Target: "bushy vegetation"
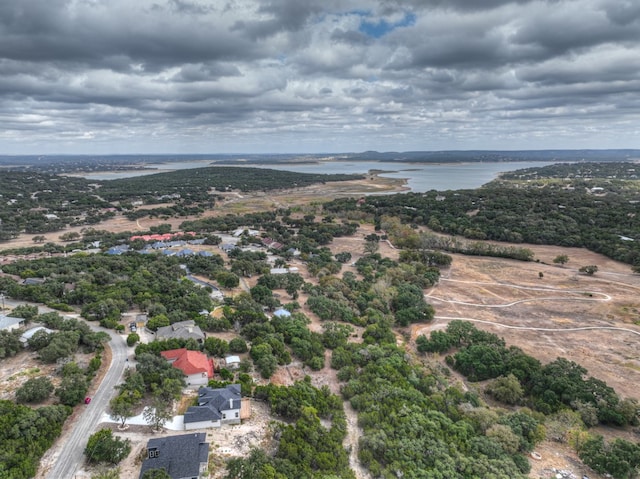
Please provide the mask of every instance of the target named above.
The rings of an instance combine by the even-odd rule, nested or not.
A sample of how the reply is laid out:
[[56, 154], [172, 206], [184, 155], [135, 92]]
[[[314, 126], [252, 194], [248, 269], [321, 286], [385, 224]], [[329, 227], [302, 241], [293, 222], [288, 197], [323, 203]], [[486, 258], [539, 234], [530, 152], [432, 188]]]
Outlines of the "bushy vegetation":
[[579, 448], [579, 455], [584, 463], [600, 474], [608, 474], [615, 479], [633, 479], [637, 477], [640, 469], [640, 444], [630, 442], [623, 439], [615, 439], [609, 442], [605, 441], [602, 436], [597, 435], [588, 438]]
[[20, 260], [2, 267], [4, 272], [26, 278], [33, 277], [46, 278], [41, 284], [25, 285], [4, 277], [4, 289], [12, 298], [48, 304], [63, 304], [80, 308], [85, 319], [99, 321], [102, 326], [114, 328], [123, 313], [136, 306], [144, 310], [151, 309], [157, 304], [161, 305], [159, 311], [167, 316], [171, 323], [188, 319], [198, 319], [202, 309], [212, 310], [212, 301], [205, 289], [184, 278], [185, 272], [179, 266], [178, 258], [172, 258], [134, 253], [120, 256], [102, 255], [76, 255], [69, 257], [52, 257], [29, 261]]
[[130, 440], [121, 438], [113, 435], [113, 432], [109, 429], [103, 428], [89, 437], [84, 453], [89, 463], [105, 463], [115, 465], [119, 463], [126, 458], [131, 450]]
[[[268, 456], [260, 450], [253, 450], [248, 458], [233, 459], [228, 462], [226, 479], [249, 479], [267, 477], [278, 479], [296, 478], [305, 479], [338, 478], [351, 479], [355, 477], [349, 466], [348, 455], [342, 444], [346, 434], [346, 421], [340, 399], [329, 392], [326, 386], [320, 389], [313, 387], [308, 377], [303, 381], [297, 382], [291, 387], [270, 385], [256, 388], [255, 396], [268, 402], [274, 415], [288, 422], [277, 425], [278, 447], [274, 457]], [[321, 423], [321, 419], [331, 423], [326, 426]]]
[[10, 479], [27, 479], [35, 476], [39, 461], [44, 452], [51, 446], [56, 438], [60, 435], [64, 422], [71, 413], [71, 408], [64, 406], [46, 406], [34, 409], [5, 400], [0, 400], [0, 477]]
[[510, 404], [517, 404], [523, 402], [532, 408], [545, 414], [553, 414], [565, 409], [571, 409], [579, 413], [584, 423], [589, 427], [600, 423], [618, 426], [637, 425], [640, 419], [640, 410], [636, 401], [629, 399], [622, 399], [605, 382], [587, 375], [587, 370], [576, 363], [561, 357], [545, 365], [514, 346], [507, 347], [503, 339], [494, 334], [479, 330], [470, 323], [461, 321], [453, 321], [448, 324], [446, 331], [431, 332], [430, 339], [420, 335], [416, 340], [418, 351], [446, 353], [455, 348], [455, 353], [447, 358], [447, 362], [473, 382], [499, 378], [488, 386], [488, 392], [498, 399]]
[[444, 386], [439, 375], [410, 363], [404, 351], [396, 346], [392, 334], [387, 340], [365, 346], [352, 344], [333, 350], [332, 366], [338, 369], [339, 378], [346, 382], [342, 389], [344, 398], [356, 409], [363, 434], [359, 441], [360, 459], [374, 477], [395, 477], [399, 471], [406, 477], [460, 478], [483, 477], [510, 478], [525, 478], [529, 468], [528, 462], [522, 455], [544, 436], [541, 418], [527, 412], [493, 414], [492, 419], [479, 423], [475, 417], [490, 412], [474, 394], [462, 392], [455, 388]]

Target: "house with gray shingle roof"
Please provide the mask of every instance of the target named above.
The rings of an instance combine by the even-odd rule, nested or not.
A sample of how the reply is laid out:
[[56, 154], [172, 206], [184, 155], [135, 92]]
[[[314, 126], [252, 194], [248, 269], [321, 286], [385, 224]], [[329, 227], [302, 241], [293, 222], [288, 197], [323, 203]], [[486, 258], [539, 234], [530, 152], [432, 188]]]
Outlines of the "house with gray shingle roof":
[[220, 427], [224, 424], [239, 424], [241, 421], [241, 407], [242, 403], [241, 394], [241, 386], [238, 384], [232, 384], [224, 388], [212, 389], [214, 388], [204, 387], [199, 390], [198, 402], [198, 406], [192, 406], [185, 412], [184, 419], [184, 426], [186, 430], [216, 427]]
[[156, 332], [156, 340], [166, 340], [175, 338], [180, 339], [188, 339], [192, 338], [199, 342], [204, 341], [205, 336], [201, 329], [197, 326], [193, 320], [189, 320], [185, 321], [177, 322], [165, 327], [160, 327]]
[[189, 434], [150, 439], [147, 444], [147, 454], [141, 468], [139, 478], [143, 476], [146, 471], [153, 469], [163, 469], [173, 479], [195, 479], [207, 477], [206, 473], [208, 464], [209, 445], [206, 441], [206, 433], [191, 433]]

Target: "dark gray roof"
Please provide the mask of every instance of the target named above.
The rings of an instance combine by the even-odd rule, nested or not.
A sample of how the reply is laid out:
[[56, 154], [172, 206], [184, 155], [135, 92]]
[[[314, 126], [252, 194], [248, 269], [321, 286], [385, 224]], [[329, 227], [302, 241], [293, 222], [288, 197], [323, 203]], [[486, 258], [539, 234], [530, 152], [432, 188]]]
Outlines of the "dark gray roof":
[[[199, 394], [199, 398], [198, 400], [200, 405], [208, 404], [212, 404], [219, 410], [236, 409], [240, 407], [241, 399], [241, 395], [240, 391], [241, 387], [239, 384], [233, 384], [224, 388], [214, 389], [206, 387], [200, 389]], [[230, 405], [230, 400], [232, 401], [231, 406]]]
[[188, 409], [184, 416], [184, 423], [189, 423], [205, 421], [218, 421], [222, 416], [221, 411], [241, 408], [241, 386], [238, 384], [232, 384], [224, 388], [212, 389], [214, 388], [204, 387], [199, 390], [198, 406], [193, 406]]
[[193, 406], [188, 408], [184, 415], [184, 423], [189, 423], [209, 421], [216, 421], [220, 420], [222, 416], [221, 413], [214, 408], [209, 405], [204, 405], [202, 406]]
[[150, 439], [147, 444], [147, 451], [157, 451], [157, 457], [150, 457], [154, 454], [148, 454], [142, 465], [139, 478], [149, 469], [163, 469], [174, 479], [180, 479], [188, 477], [199, 477], [201, 463], [206, 463], [208, 459], [208, 454], [209, 444], [205, 442], [206, 437], [206, 433], [194, 433], [190, 434]]

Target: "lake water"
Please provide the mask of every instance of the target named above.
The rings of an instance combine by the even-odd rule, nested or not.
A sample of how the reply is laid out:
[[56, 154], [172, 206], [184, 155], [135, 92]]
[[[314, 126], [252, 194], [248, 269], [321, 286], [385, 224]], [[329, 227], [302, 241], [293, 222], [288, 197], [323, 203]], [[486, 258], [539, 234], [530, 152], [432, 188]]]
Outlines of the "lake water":
[[[348, 161], [321, 161], [313, 163], [271, 164], [253, 164], [240, 162], [234, 165], [219, 165], [265, 168], [305, 173], [340, 174], [364, 174], [372, 170], [382, 170], [381, 176], [391, 178], [405, 178], [412, 192], [425, 192], [431, 190], [439, 190], [474, 189], [496, 178], [500, 173], [520, 169], [550, 165], [555, 162], [492, 162], [436, 164], [364, 161]], [[115, 172], [99, 172], [83, 175], [86, 179], [97, 180], [106, 180], [131, 177], [176, 170], [215, 166], [208, 160], [201, 161], [173, 162], [145, 165], [154, 170], [138, 170]]]

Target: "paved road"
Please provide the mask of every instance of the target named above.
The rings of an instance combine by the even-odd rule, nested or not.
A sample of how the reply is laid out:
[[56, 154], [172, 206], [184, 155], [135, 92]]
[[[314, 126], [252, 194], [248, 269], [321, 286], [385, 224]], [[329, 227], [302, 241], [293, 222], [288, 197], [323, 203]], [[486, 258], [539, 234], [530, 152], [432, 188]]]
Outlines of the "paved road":
[[112, 338], [109, 344], [112, 351], [112, 362], [103, 380], [89, 405], [81, 407], [85, 408], [74, 424], [71, 424], [71, 428], [60, 440], [56, 462], [46, 475], [46, 479], [74, 478], [77, 471], [84, 460], [84, 452], [89, 436], [94, 433], [94, 429], [101, 420], [103, 413], [107, 410], [109, 401], [114, 396], [114, 386], [120, 382], [125, 368], [127, 355], [127, 346], [124, 338], [113, 331], [91, 325], [94, 330], [107, 332]]

